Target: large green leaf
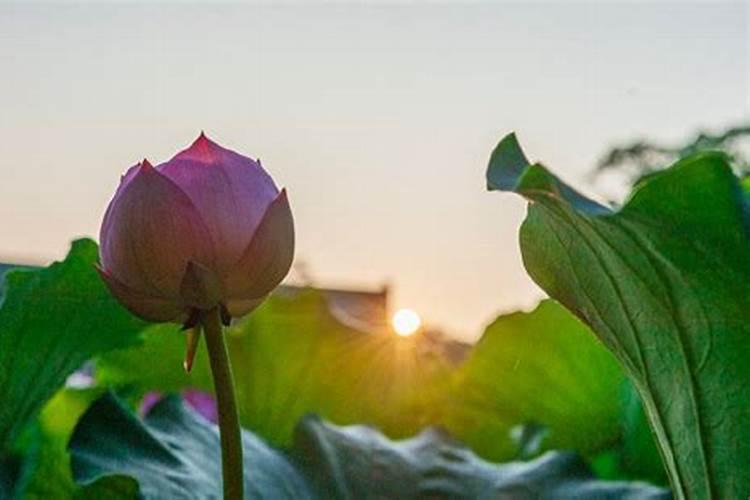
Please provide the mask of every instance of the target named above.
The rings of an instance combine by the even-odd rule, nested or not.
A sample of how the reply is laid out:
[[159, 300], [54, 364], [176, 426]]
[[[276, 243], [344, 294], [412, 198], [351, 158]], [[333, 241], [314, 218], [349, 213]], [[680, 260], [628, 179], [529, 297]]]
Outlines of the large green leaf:
[[502, 315], [488, 327], [466, 363], [460, 368], [456, 387], [450, 394], [451, 401], [446, 406], [447, 428], [458, 430], [460, 438], [482, 456], [497, 460], [507, 460], [517, 448], [511, 438], [510, 429], [519, 423], [530, 422], [547, 427], [545, 446], [590, 452], [611, 444], [620, 438], [620, 395], [624, 376], [615, 359], [577, 318], [560, 305], [550, 300], [544, 300], [533, 312]]
[[[316, 412], [337, 423], [363, 422], [376, 425], [392, 436], [410, 435], [431, 419], [437, 390], [450, 373], [448, 362], [440, 356], [426, 350], [419, 339], [403, 339], [389, 332], [365, 333], [351, 329], [333, 318], [323, 295], [313, 289], [298, 293], [274, 295], [250, 316], [228, 329], [226, 336], [234, 373], [242, 424], [275, 445], [289, 445], [297, 421], [307, 412]], [[97, 380], [106, 385], [124, 385], [144, 391], [153, 390], [167, 392], [193, 387], [207, 391], [213, 391], [205, 349], [202, 345], [190, 375], [181, 370], [186, 335], [173, 326], [159, 325], [146, 331], [144, 344], [136, 348], [113, 352], [97, 361]]]
[[[367, 426], [338, 427], [310, 416], [301, 421], [296, 430], [292, 448], [287, 455], [267, 446], [247, 431], [242, 431], [245, 451], [246, 488], [249, 498], [350, 500], [364, 498], [386, 498], [395, 499], [436, 498], [470, 499], [481, 498], [545, 498], [594, 500], [624, 498], [667, 499], [668, 491], [639, 483], [605, 482], [594, 479], [581, 460], [571, 453], [551, 452], [531, 462], [500, 465], [484, 461], [440, 432], [429, 429], [412, 438], [394, 442]], [[82, 483], [109, 478], [109, 474], [124, 474], [137, 478], [144, 499], [170, 498], [198, 499], [219, 497], [221, 492], [219, 442], [216, 427], [192, 413], [175, 396], [162, 400], [142, 422], [131, 414], [112, 395], [105, 395], [91, 407], [81, 420], [70, 443], [74, 474]]]
[[339, 427], [309, 416], [299, 424], [291, 453], [314, 484], [321, 499], [346, 500], [366, 498], [413, 499], [510, 499], [525, 500], [540, 499], [599, 500], [628, 498], [651, 499], [667, 499], [671, 497], [668, 491], [638, 482], [609, 482], [595, 479], [580, 457], [570, 452], [550, 451], [534, 460], [525, 462], [493, 463], [481, 459], [463, 445], [430, 427], [416, 436], [400, 441], [392, 441], [373, 429], [365, 426]]
[[[218, 428], [186, 408], [181, 400], [174, 396], [163, 400], [154, 407], [142, 422], [110, 394], [106, 394], [92, 405], [78, 424], [70, 443], [73, 473], [80, 483], [88, 485], [113, 474], [123, 474], [136, 478], [140, 486], [139, 493], [144, 499], [196, 499], [219, 498], [221, 491], [221, 460]], [[287, 499], [305, 500], [313, 495], [306, 481], [292, 466], [284, 455], [269, 447], [249, 432], [243, 431], [242, 437], [244, 454], [245, 489], [250, 498]]]
[[91, 240], [77, 240], [65, 261], [53, 264], [45, 269], [11, 271], [7, 273], [0, 311], [0, 410], [0, 455], [7, 451], [19, 433], [38, 413], [47, 400], [62, 386], [68, 376], [92, 356], [132, 344], [143, 325], [118, 305], [105, 288], [93, 267], [97, 257], [97, 247]]
[[746, 498], [750, 493], [750, 355], [750, 266], [748, 238], [747, 201], [723, 154], [703, 153], [684, 159], [666, 171], [649, 177], [636, 187], [627, 204], [616, 214], [574, 192], [540, 165], [529, 165], [513, 134], [501, 141], [491, 158], [487, 177], [489, 188], [515, 191], [531, 201], [520, 235], [522, 253], [528, 273], [546, 291], [586, 322], [622, 363], [637, 388], [654, 431], [677, 498]]

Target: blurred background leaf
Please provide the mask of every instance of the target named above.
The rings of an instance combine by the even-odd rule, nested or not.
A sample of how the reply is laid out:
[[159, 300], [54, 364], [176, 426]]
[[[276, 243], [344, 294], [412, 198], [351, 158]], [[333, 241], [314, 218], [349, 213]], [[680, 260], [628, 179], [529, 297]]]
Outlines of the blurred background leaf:
[[[465, 362], [457, 365], [434, 343], [418, 335], [404, 339], [388, 331], [370, 334], [347, 327], [333, 317], [321, 292], [306, 289], [295, 293], [274, 295], [252, 315], [226, 331], [236, 379], [242, 425], [278, 446], [289, 446], [296, 421], [311, 411], [339, 424], [369, 423], [394, 438], [412, 435], [426, 425], [441, 425], [484, 457], [494, 460], [510, 460], [519, 451], [511, 436], [512, 427], [532, 420], [550, 430], [544, 446], [579, 450], [587, 454], [611, 445], [620, 438], [621, 386], [624, 378], [614, 359], [583, 324], [555, 302], [545, 301], [533, 312], [504, 315], [491, 325]], [[212, 391], [206, 356], [202, 348], [190, 375], [180, 369], [185, 338], [176, 327], [160, 325], [147, 330], [143, 345], [102, 355], [96, 363], [97, 379], [101, 385], [130, 388], [144, 394], [149, 391], [173, 392], [191, 388]]]
[[727, 154], [730, 158], [736, 173], [743, 178], [750, 173], [750, 124], [743, 123], [732, 126], [725, 127], [716, 132], [702, 131], [681, 143], [673, 144], [665, 144], [649, 139], [637, 139], [625, 144], [612, 147], [602, 156], [593, 172], [594, 177], [601, 178], [609, 174], [617, 174], [631, 185], [651, 174], [666, 168], [678, 160], [699, 152], [708, 151], [721, 151]]
[[[399, 436], [412, 434], [428, 421], [439, 389], [451, 375], [453, 365], [440, 352], [430, 349], [429, 341], [417, 337], [401, 338], [388, 331], [374, 333], [358, 331], [334, 319], [323, 295], [316, 290], [304, 289], [288, 294], [274, 294], [257, 311], [226, 330], [235, 378], [242, 424], [276, 445], [289, 445], [295, 423], [307, 412], [316, 412], [338, 423], [362, 422], [377, 425], [390, 435]], [[146, 330], [142, 346], [103, 355], [96, 363], [96, 379], [103, 385], [127, 386], [143, 392], [151, 391], [172, 392], [187, 388], [213, 391], [205, 349], [201, 347], [191, 374], [185, 374], [181, 367], [185, 338], [176, 326], [160, 325]]]
[[547, 429], [543, 449], [574, 449], [586, 454], [610, 445], [619, 439], [620, 434], [621, 388], [625, 378], [615, 359], [596, 338], [588, 328], [563, 307], [551, 300], [544, 300], [530, 313], [520, 312], [502, 315], [489, 326], [464, 365], [459, 369], [455, 386], [450, 393], [450, 400], [443, 424], [482, 456], [494, 460], [507, 460], [515, 455], [517, 448], [510, 431], [515, 425], [532, 422]]

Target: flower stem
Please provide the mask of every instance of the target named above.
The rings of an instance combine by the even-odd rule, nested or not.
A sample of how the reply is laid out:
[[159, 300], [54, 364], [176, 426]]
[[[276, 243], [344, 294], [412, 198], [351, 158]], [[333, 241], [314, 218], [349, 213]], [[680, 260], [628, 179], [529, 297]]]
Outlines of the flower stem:
[[217, 402], [222, 456], [223, 489], [225, 500], [243, 500], [243, 466], [242, 447], [238, 412], [236, 403], [232, 373], [227, 350], [223, 334], [219, 309], [215, 308], [203, 313], [201, 320], [207, 345]]

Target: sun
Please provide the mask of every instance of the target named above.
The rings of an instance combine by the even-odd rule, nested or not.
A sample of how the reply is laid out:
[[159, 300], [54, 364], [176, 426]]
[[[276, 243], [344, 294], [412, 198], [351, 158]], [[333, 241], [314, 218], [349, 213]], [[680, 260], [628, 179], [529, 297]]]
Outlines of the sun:
[[414, 311], [410, 309], [400, 309], [392, 316], [392, 325], [395, 332], [399, 335], [404, 337], [409, 336], [418, 331], [421, 325], [421, 320], [418, 314]]

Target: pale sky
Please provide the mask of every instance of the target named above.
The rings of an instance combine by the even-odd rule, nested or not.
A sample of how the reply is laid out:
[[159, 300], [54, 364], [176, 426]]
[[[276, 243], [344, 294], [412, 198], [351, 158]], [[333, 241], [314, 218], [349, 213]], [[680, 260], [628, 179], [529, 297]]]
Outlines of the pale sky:
[[297, 225], [298, 256], [319, 286], [392, 287], [392, 306], [417, 309], [427, 322], [463, 339], [474, 339], [499, 312], [532, 305], [542, 295], [526, 275], [520, 260], [517, 233], [526, 206], [518, 197], [485, 192], [484, 172], [491, 149], [504, 134], [515, 129], [531, 158], [541, 160], [571, 183], [595, 194], [587, 174], [609, 145], [641, 136], [676, 142], [702, 127], [715, 128], [750, 119], [749, 4], [680, 4], [675, 2], [478, 4], [439, 5], [423, 2], [384, 6], [318, 4], [301, 6], [115, 5], [0, 6], [0, 260], [48, 261], [63, 257], [73, 237], [97, 235], [101, 216], [125, 169], [143, 158], [162, 163], [190, 143], [203, 128], [219, 144], [260, 159], [280, 186], [287, 186]]

